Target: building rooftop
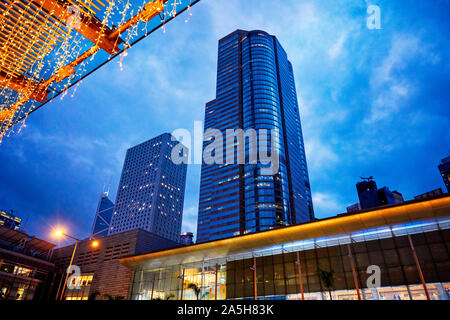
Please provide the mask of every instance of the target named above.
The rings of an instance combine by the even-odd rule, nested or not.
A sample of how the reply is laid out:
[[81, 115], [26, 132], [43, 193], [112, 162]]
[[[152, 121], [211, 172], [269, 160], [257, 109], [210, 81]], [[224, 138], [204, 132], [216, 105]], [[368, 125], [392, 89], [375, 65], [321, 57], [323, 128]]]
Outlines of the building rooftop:
[[41, 256], [45, 257], [49, 251], [55, 247], [55, 244], [46, 241], [27, 234], [18, 230], [14, 230], [4, 226], [0, 226], [0, 246], [1, 248], [23, 253], [29, 255], [37, 257]]
[[398, 204], [365, 210], [354, 213], [344, 214], [338, 216], [286, 227], [229, 238], [181, 247], [122, 258], [121, 263], [130, 268], [144, 265], [148, 268], [157, 268], [165, 265], [187, 263], [217, 258], [224, 258], [229, 255], [265, 247], [274, 246], [304, 240], [351, 233], [363, 230], [371, 229], [432, 219], [444, 218], [450, 216], [450, 196], [446, 195], [430, 199], [422, 200], [413, 200]]

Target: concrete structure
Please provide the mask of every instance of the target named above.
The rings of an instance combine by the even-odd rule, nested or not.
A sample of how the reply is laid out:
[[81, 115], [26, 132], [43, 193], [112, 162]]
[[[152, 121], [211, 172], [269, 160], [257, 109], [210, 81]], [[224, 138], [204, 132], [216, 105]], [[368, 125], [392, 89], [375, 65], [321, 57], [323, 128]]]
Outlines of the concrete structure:
[[187, 163], [175, 164], [171, 159], [171, 152], [179, 145], [179, 141], [172, 141], [172, 134], [166, 133], [128, 149], [126, 155], [116, 199], [114, 212], [111, 222], [109, 235], [137, 228], [145, 230], [170, 240], [178, 242], [181, 230], [187, 167]]
[[[431, 299], [450, 300], [450, 260], [448, 244], [450, 237], [450, 196], [443, 196], [430, 200], [416, 200], [334, 217], [297, 225], [177, 248], [122, 258], [121, 263], [136, 272], [130, 298], [140, 300], [172, 296], [176, 299], [195, 300], [197, 296], [189, 286], [192, 282], [201, 289], [199, 297], [203, 300], [226, 299], [293, 299], [328, 300], [332, 294], [333, 300], [363, 299], [368, 300], [412, 300]], [[328, 289], [318, 270], [334, 272], [332, 288]], [[374, 274], [374, 265], [378, 272], [380, 282], [369, 281], [369, 276]]]
[[[177, 243], [160, 237], [144, 230], [138, 229], [132, 230], [96, 239], [99, 243], [97, 247], [92, 247], [92, 240], [84, 240], [79, 242], [73, 264], [80, 267], [81, 275], [72, 278], [68, 283], [80, 284], [78, 289], [65, 289], [64, 299], [69, 300], [87, 300], [91, 294], [98, 293], [95, 299], [104, 299], [106, 294], [115, 298], [119, 297], [126, 298], [129, 294], [130, 284], [133, 276], [133, 272], [120, 264], [119, 259], [126, 256], [137, 254], [170, 247], [179, 246]], [[73, 249], [73, 245], [55, 249], [53, 255], [53, 259], [60, 272], [64, 273], [69, 264]]]

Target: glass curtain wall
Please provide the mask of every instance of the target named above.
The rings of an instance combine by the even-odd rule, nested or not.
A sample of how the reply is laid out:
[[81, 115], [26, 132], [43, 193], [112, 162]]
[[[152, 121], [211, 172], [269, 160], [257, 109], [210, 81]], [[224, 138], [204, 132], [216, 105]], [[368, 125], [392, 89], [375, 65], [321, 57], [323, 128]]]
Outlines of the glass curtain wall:
[[[195, 300], [215, 300], [215, 288], [217, 283], [217, 299], [254, 299], [256, 294], [258, 299], [302, 299], [302, 288], [304, 299], [313, 300], [422, 300], [427, 298], [424, 286], [421, 281], [409, 238], [414, 247], [425, 281], [429, 297], [433, 300], [448, 300], [450, 296], [450, 258], [449, 254], [450, 234], [450, 221], [443, 219], [439, 221], [426, 221], [376, 229], [350, 234], [301, 241], [230, 255], [224, 259], [211, 260], [195, 263], [172, 266], [157, 270], [140, 270], [135, 273], [133, 288], [132, 299], [151, 299], [151, 290], [154, 298], [164, 299], [170, 296], [174, 299]], [[372, 288], [369, 277], [374, 273], [368, 271], [369, 266], [377, 266], [380, 270], [380, 284]], [[322, 270], [331, 274], [331, 287], [326, 286]]]

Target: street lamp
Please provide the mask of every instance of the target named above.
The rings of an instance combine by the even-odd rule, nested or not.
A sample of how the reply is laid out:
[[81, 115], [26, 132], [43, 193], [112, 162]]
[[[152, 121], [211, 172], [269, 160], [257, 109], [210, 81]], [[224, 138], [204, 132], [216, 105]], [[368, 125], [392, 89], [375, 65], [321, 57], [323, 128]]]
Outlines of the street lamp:
[[[65, 236], [71, 239], [75, 240], [75, 243], [70, 262], [68, 267], [67, 270], [65, 279], [61, 294], [59, 298], [59, 300], [63, 300], [64, 294], [68, 279], [69, 273], [69, 271], [72, 265], [76, 250], [80, 239], [76, 238], [65, 233], [61, 230], [56, 230], [55, 232], [55, 236], [60, 237]], [[99, 246], [99, 242], [95, 239], [91, 244], [94, 248]]]
[[61, 294], [59, 298], [59, 300], [62, 300], [64, 295], [66, 284], [67, 286], [68, 275], [69, 277], [69, 271], [72, 265], [75, 254], [78, 244], [78, 243], [80, 240], [65, 233], [61, 230], [57, 230], [54, 234], [58, 237], [65, 236], [74, 240], [75, 240], [75, 243], [71, 258], [69, 265], [67, 270], [65, 279]]

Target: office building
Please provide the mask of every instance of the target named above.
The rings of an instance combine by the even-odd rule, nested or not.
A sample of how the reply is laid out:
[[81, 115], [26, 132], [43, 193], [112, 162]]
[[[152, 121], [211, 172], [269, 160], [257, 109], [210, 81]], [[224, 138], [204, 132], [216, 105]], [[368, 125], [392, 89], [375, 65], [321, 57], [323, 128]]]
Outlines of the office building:
[[52, 250], [55, 245], [44, 240], [29, 235], [23, 232], [4, 226], [0, 226], [0, 300], [47, 300], [56, 281], [55, 265], [50, 261]]
[[172, 134], [166, 133], [128, 149], [126, 155], [118, 190], [109, 235], [133, 229], [140, 228], [170, 240], [178, 242], [181, 231], [187, 165], [186, 163], [176, 164], [171, 160], [172, 149], [180, 143], [172, 140]]
[[110, 228], [111, 219], [114, 211], [114, 204], [108, 197], [108, 192], [103, 192], [100, 199], [97, 209], [96, 216], [95, 216], [91, 234], [90, 238], [93, 239], [101, 237], [107, 236]]
[[395, 204], [404, 202], [403, 196], [400, 192], [396, 191], [390, 191], [388, 187], [383, 187], [378, 190], [376, 182], [373, 180], [373, 176], [368, 178], [363, 178], [362, 177], [363, 181], [357, 183], [356, 186], [358, 194], [360, 206], [362, 210], [373, 208], [381, 206]]
[[360, 203], [356, 203], [352, 205], [351, 205], [346, 208], [348, 214], [349, 213], [354, 212], [362, 210]]
[[388, 187], [382, 187], [384, 188], [380, 188], [377, 192], [379, 205], [386, 205], [391, 204], [400, 203], [404, 201], [403, 197], [401, 193], [397, 191], [390, 191]]
[[19, 230], [21, 225], [22, 219], [14, 215], [13, 210], [11, 210], [8, 214], [5, 210], [0, 210], [0, 226], [4, 226], [11, 229], [15, 230]]
[[444, 183], [447, 189], [447, 192], [450, 192], [450, 156], [441, 160], [441, 162], [438, 167]]
[[[114, 298], [119, 298], [126, 299], [129, 293], [129, 287], [132, 280], [133, 273], [119, 263], [119, 259], [123, 257], [161, 249], [179, 246], [178, 243], [168, 240], [141, 229], [132, 230], [104, 237], [98, 239], [98, 245], [93, 248], [91, 240], [85, 240], [79, 241], [76, 252], [74, 257], [73, 264], [80, 267], [80, 275], [72, 277], [71, 280], [74, 287], [65, 289], [63, 300], [86, 300], [90, 299], [103, 300], [106, 294]], [[53, 253], [53, 260], [60, 274], [63, 274], [69, 265], [74, 247], [74, 245], [70, 245], [65, 247], [55, 249]], [[59, 290], [57, 295], [59, 298], [62, 292], [61, 286], [58, 286]], [[65, 281], [62, 277], [60, 281]]]
[[376, 207], [380, 205], [377, 192], [378, 190], [376, 182], [371, 177], [357, 183], [356, 186], [358, 194], [360, 204], [362, 209], [366, 209]]
[[180, 243], [183, 245], [191, 245], [195, 242], [193, 242], [193, 237], [194, 237], [193, 233], [189, 232], [183, 232], [180, 236]]
[[403, 197], [402, 193], [398, 192], [399, 191], [395, 190], [391, 192], [393, 193], [392, 194], [394, 199], [394, 203], [401, 203], [405, 201]]
[[[215, 129], [225, 134], [227, 130], [277, 130], [279, 137], [278, 143], [274, 143], [274, 149], [279, 155], [279, 169], [274, 175], [263, 175], [262, 170], [267, 164], [250, 162], [249, 139], [244, 139], [246, 163], [202, 164], [197, 235], [197, 242], [202, 242], [230, 237], [308, 221], [314, 218], [313, 208], [296, 91], [292, 66], [282, 46], [276, 38], [263, 31], [249, 31], [237, 30], [219, 41], [216, 98], [206, 104], [204, 130]], [[205, 134], [203, 150], [214, 142]], [[266, 149], [259, 139], [259, 151]], [[238, 149], [235, 143], [233, 150]], [[224, 147], [224, 155], [228, 152]]]
[[[199, 300], [247, 299], [330, 300], [330, 293], [334, 300], [450, 300], [450, 259], [448, 247], [450, 236], [450, 195], [428, 200], [415, 200], [387, 206], [276, 229], [151, 253], [122, 258], [120, 262], [135, 272], [130, 298], [134, 300], [144, 300], [171, 296], [179, 300], [196, 300], [197, 296], [192, 287], [192, 282], [200, 289]], [[333, 271], [332, 284], [329, 289], [326, 280], [320, 276], [319, 269], [329, 272]], [[379, 267], [379, 282], [369, 279], [374, 274], [375, 266]]]
[[442, 195], [444, 194], [441, 188], [437, 188], [439, 189], [432, 190], [422, 194], [416, 196], [413, 198], [417, 200], [420, 199], [424, 199], [441, 196]]

